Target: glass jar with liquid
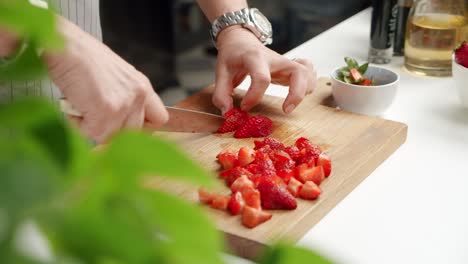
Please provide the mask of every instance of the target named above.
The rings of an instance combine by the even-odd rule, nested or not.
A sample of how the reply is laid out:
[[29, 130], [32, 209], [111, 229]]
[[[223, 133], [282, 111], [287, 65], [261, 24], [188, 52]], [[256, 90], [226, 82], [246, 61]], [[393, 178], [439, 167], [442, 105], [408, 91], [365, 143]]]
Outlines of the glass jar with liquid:
[[468, 20], [465, 0], [417, 0], [411, 9], [407, 24], [405, 40], [405, 65], [408, 70], [417, 74], [432, 76], [451, 76], [451, 63], [453, 50], [464, 40], [468, 40]]

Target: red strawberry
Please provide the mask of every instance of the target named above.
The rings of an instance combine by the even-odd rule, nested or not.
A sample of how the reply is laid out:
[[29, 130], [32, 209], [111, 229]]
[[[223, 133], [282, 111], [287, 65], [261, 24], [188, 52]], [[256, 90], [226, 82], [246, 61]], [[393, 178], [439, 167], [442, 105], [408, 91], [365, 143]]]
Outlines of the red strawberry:
[[295, 163], [289, 156], [286, 152], [282, 151], [278, 151], [278, 152], [274, 154], [274, 165], [276, 170], [279, 171], [290, 171], [295, 167]]
[[249, 165], [245, 166], [246, 171], [247, 170], [253, 174], [257, 174], [257, 173], [260, 169], [259, 165], [254, 163], [250, 163], [252, 164], [247, 164]]
[[297, 179], [304, 183], [307, 181], [312, 181], [316, 183], [318, 185], [322, 182], [325, 177], [324, 171], [322, 167], [323, 166], [318, 166], [310, 168], [305, 164], [303, 164], [299, 166], [298, 165], [296, 173]]
[[254, 184], [246, 175], [242, 175], [242, 176], [238, 178], [232, 183], [230, 187], [232, 192], [240, 191], [242, 189], [246, 187], [254, 188]]
[[247, 121], [249, 116], [248, 113], [241, 110], [237, 108], [234, 108], [229, 111], [225, 113], [224, 117], [226, 118], [225, 120], [217, 132], [219, 133], [223, 133], [232, 132], [236, 130], [241, 126]]
[[455, 61], [466, 68], [468, 68], [468, 43], [467, 41], [463, 41], [463, 42], [455, 51]]
[[284, 145], [278, 140], [274, 138], [268, 137], [267, 137], [262, 141], [254, 141], [255, 147], [254, 149], [256, 150], [261, 148], [265, 146], [269, 146], [271, 149], [276, 150], [280, 150], [284, 149]]
[[321, 189], [318, 186], [318, 185], [311, 181], [307, 181], [302, 187], [299, 193], [299, 196], [303, 199], [312, 200], [318, 198], [321, 193]]
[[225, 210], [227, 209], [228, 201], [229, 203], [230, 198], [229, 196], [219, 195], [215, 194], [214, 196], [213, 194], [213, 199], [211, 203], [211, 207], [216, 209]]
[[269, 176], [276, 175], [276, 170], [272, 161], [268, 158], [264, 159], [261, 159], [256, 161], [257, 166], [258, 165], [256, 174], [260, 174], [263, 176]]
[[301, 156], [301, 154], [299, 148], [296, 146], [290, 146], [285, 148], [285, 152], [295, 161], [297, 161]]
[[261, 210], [260, 209], [256, 209], [249, 206], [245, 206], [243, 211], [242, 218], [242, 224], [247, 227], [249, 228], [253, 228], [264, 222], [268, 221], [272, 216], [273, 215], [269, 213]]
[[231, 214], [236, 215], [240, 213], [243, 209], [245, 205], [245, 202], [243, 197], [241, 193], [239, 192], [235, 192], [231, 197], [231, 198], [228, 203], [227, 208], [231, 213]]
[[214, 194], [210, 193], [210, 192], [203, 188], [199, 188], [198, 190], [199, 200], [201, 203], [210, 204], [211, 204], [212, 201], [214, 197]]
[[223, 167], [225, 169], [230, 169], [238, 165], [238, 162], [237, 157], [235, 153], [229, 150], [226, 150], [217, 155], [217, 158], [219, 162]]
[[277, 170], [277, 176], [279, 176], [286, 184], [290, 182], [291, 178], [293, 178], [295, 174], [294, 170]]
[[263, 178], [259, 183], [257, 187], [261, 195], [261, 201], [263, 209], [285, 209], [289, 210], [294, 209], [298, 206], [295, 199], [287, 189], [286, 186], [278, 184], [273, 181], [269, 178]]
[[298, 196], [303, 184], [301, 182], [294, 178], [291, 178], [287, 187], [288, 191], [295, 197], [297, 197]]
[[311, 142], [306, 138], [302, 137], [296, 140], [295, 145], [298, 149], [307, 149], [311, 147], [312, 146]]
[[223, 177], [224, 176], [227, 186], [231, 186], [235, 180], [244, 175], [250, 178], [254, 175], [253, 174], [249, 172], [249, 171], [242, 167], [235, 167], [229, 171], [229, 173], [222, 172], [221, 174], [225, 174], [221, 176]]
[[248, 187], [240, 190], [240, 192], [241, 192], [245, 202], [245, 204], [251, 207], [260, 209], [261, 207], [261, 203], [260, 192], [257, 190], [253, 188], [248, 188]]
[[323, 153], [322, 152], [319, 156], [318, 161], [318, 165], [322, 166], [323, 168], [325, 177], [328, 177], [331, 173], [332, 168], [331, 161], [327, 154]]
[[244, 166], [249, 164], [254, 161], [255, 157], [255, 152], [253, 149], [246, 147], [242, 147], [239, 149], [238, 156], [239, 166]]
[[260, 115], [255, 115], [257, 116], [252, 116], [241, 126], [237, 129], [234, 135], [235, 138], [239, 138], [260, 137], [264, 137], [269, 135], [272, 133], [273, 125], [272, 121], [267, 117]]

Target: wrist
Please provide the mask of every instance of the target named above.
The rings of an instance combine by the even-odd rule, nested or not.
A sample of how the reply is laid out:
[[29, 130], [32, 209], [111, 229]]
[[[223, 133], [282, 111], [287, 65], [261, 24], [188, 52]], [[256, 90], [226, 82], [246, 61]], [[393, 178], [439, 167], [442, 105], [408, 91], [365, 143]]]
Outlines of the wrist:
[[221, 31], [218, 35], [216, 42], [216, 46], [220, 49], [224, 46], [234, 42], [234, 41], [241, 40], [246, 40], [250, 41], [254, 44], [260, 44], [262, 45], [261, 41], [256, 37], [254, 33], [240, 25], [234, 25], [226, 28]]

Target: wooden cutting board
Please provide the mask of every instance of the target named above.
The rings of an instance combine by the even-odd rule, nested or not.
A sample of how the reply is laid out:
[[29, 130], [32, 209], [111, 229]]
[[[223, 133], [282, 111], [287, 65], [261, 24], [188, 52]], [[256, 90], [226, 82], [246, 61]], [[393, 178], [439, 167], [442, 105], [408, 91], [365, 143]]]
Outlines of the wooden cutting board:
[[[253, 109], [252, 113], [261, 113], [271, 118], [274, 122], [274, 131], [272, 136], [287, 144], [291, 144], [299, 137], [306, 137], [326, 151], [331, 158], [333, 167], [331, 175], [321, 185], [323, 192], [319, 199], [312, 201], [298, 200], [298, 209], [290, 211], [273, 211], [273, 216], [271, 220], [253, 229], [248, 229], [241, 225], [240, 216], [232, 216], [225, 212], [205, 207], [219, 229], [225, 233], [228, 246], [231, 252], [245, 258], [253, 258], [258, 255], [264, 246], [279, 240], [296, 242], [389, 156], [406, 140], [407, 126], [401, 123], [385, 120], [380, 118], [348, 113], [332, 107], [333, 103], [329, 79], [322, 78], [316, 91], [304, 99], [300, 106], [290, 115], [283, 115], [281, 108], [283, 98], [264, 96], [262, 104]], [[237, 150], [242, 146], [253, 146], [253, 139], [235, 139], [230, 135], [176, 133], [170, 137], [204, 167], [213, 172], [219, 169], [216, 159], [216, 154], [227, 148]], [[178, 107], [214, 113], [220, 112], [210, 103], [213, 87], [209, 87], [177, 104]], [[165, 188], [191, 201], [198, 201], [197, 189], [192, 186], [169, 184], [163, 180], [157, 180], [156, 185], [160, 188]]]

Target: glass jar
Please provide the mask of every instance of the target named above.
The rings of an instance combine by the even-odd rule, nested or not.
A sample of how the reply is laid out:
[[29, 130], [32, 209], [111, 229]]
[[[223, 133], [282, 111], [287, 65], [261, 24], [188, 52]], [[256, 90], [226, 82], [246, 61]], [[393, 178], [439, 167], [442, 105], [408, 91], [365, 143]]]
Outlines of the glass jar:
[[416, 0], [410, 11], [406, 32], [405, 43], [405, 65], [408, 70], [417, 74], [432, 76], [451, 76], [451, 59], [453, 51], [462, 41], [468, 39], [468, 20], [465, 0]]

